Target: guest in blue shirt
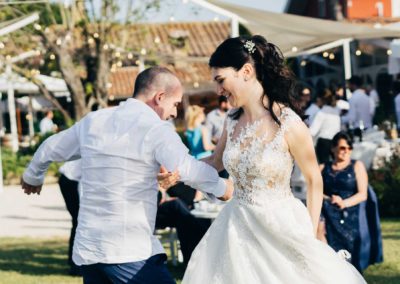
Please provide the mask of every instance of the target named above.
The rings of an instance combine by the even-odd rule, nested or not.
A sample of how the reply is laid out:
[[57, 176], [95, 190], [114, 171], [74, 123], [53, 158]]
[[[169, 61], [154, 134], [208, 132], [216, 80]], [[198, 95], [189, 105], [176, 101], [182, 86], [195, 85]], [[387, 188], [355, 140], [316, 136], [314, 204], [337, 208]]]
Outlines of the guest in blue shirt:
[[188, 107], [186, 114], [187, 129], [185, 133], [188, 142], [188, 146], [192, 155], [197, 159], [201, 159], [211, 155], [215, 147], [215, 145], [211, 143], [210, 135], [208, 129], [203, 125], [205, 121], [205, 117], [204, 108], [197, 105], [192, 105]]

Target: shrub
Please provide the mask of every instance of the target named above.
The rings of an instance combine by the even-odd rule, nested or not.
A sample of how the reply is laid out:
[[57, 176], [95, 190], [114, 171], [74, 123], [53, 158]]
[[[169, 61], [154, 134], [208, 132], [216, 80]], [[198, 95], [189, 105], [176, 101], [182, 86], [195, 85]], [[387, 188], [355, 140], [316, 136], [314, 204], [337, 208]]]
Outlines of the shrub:
[[381, 216], [386, 217], [400, 217], [400, 157], [399, 153], [394, 153], [394, 154], [390, 161], [386, 162], [383, 167], [377, 170], [371, 170], [369, 174], [369, 182], [373, 187], [376, 193], [379, 200], [380, 212]]

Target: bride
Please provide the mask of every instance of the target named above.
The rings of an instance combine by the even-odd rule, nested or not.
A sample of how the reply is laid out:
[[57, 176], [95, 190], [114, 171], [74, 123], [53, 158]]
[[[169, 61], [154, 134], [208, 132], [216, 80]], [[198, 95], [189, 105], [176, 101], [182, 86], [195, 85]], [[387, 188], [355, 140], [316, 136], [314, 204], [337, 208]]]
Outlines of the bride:
[[[283, 56], [277, 47], [259, 35], [248, 38], [241, 37], [228, 39], [219, 46], [211, 57], [209, 64], [220, 95], [226, 96], [235, 110], [230, 113], [225, 123], [225, 129], [214, 154], [206, 160], [219, 170], [226, 168], [233, 179], [235, 186], [234, 198], [223, 209], [193, 253], [184, 276], [183, 283], [192, 284], [244, 283], [366, 283], [355, 268], [329, 247], [315, 238], [322, 202], [322, 181], [309, 131], [300, 118], [300, 110], [294, 95], [295, 78], [285, 65]], [[293, 197], [289, 184], [294, 160], [298, 164], [307, 182], [307, 209], [300, 201]]]

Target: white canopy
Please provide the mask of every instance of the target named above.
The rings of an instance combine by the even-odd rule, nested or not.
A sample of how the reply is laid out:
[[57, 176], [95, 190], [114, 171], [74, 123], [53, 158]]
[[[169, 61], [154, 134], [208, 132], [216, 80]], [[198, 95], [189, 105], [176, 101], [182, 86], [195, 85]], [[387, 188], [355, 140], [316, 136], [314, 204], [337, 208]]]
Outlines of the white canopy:
[[208, 1], [224, 9], [237, 15], [244, 25], [254, 34], [260, 34], [279, 47], [286, 56], [293, 56], [300, 52], [310, 48], [343, 39], [364, 39], [388, 37], [400, 37], [400, 30], [396, 29], [390, 29], [383, 27], [377, 28], [361, 25], [307, 17], [288, 14], [282, 14], [259, 10], [218, 1]]
[[[54, 93], [56, 97], [69, 96], [69, 92], [66, 84], [63, 79], [56, 78], [43, 75], [37, 75], [36, 78], [40, 80], [46, 87], [50, 91]], [[38, 87], [27, 79], [15, 73], [11, 73], [11, 79], [13, 86], [14, 91], [19, 93], [30, 94], [38, 94], [39, 92]], [[0, 75], [0, 92], [7, 93], [8, 89], [8, 85], [10, 78], [4, 73]]]

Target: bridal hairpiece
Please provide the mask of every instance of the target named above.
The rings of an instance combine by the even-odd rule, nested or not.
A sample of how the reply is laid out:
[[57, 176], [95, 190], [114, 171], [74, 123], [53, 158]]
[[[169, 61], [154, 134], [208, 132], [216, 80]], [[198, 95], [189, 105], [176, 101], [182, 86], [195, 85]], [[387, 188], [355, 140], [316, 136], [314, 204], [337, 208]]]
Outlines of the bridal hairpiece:
[[244, 45], [244, 49], [245, 47], [249, 53], [254, 53], [256, 49], [255, 47], [255, 43], [251, 40], [247, 40]]

